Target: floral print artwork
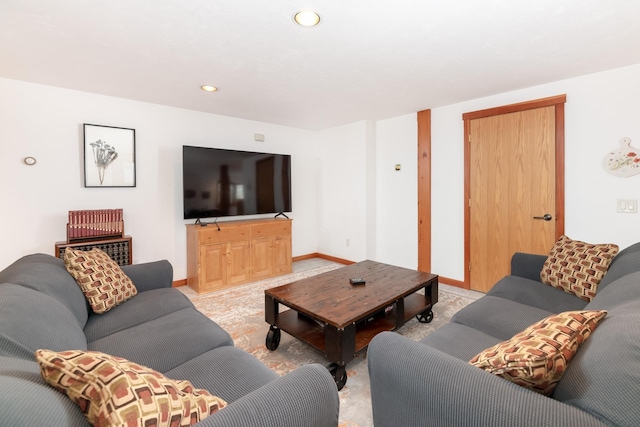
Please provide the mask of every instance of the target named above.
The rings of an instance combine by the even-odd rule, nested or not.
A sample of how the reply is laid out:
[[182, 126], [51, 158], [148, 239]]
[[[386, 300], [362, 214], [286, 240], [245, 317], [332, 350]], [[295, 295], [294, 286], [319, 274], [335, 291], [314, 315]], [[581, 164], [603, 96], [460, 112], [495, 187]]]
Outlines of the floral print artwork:
[[625, 137], [620, 140], [620, 148], [607, 154], [604, 160], [603, 165], [606, 171], [618, 177], [629, 177], [640, 173], [640, 150], [637, 149], [631, 146], [631, 138]]
[[95, 163], [98, 170], [100, 185], [103, 184], [105, 172], [107, 168], [113, 161], [117, 159], [118, 154], [112, 146], [101, 140], [97, 140], [96, 142], [90, 143], [93, 153]]

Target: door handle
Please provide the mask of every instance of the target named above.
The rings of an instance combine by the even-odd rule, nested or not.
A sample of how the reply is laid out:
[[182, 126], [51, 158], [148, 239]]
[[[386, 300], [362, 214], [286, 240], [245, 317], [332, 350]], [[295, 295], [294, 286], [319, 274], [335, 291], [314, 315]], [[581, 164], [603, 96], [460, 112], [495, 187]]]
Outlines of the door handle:
[[550, 221], [552, 219], [552, 215], [548, 214], [543, 215], [545, 216], [535, 216], [532, 218], [537, 219], [541, 219], [545, 221]]

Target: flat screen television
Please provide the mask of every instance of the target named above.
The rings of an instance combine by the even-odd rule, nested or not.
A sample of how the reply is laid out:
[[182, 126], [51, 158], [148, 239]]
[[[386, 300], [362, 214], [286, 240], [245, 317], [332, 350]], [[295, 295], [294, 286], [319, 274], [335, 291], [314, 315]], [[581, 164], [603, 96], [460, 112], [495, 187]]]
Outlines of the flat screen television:
[[190, 146], [183, 146], [183, 203], [184, 219], [196, 219], [291, 212], [291, 156], [287, 155]]

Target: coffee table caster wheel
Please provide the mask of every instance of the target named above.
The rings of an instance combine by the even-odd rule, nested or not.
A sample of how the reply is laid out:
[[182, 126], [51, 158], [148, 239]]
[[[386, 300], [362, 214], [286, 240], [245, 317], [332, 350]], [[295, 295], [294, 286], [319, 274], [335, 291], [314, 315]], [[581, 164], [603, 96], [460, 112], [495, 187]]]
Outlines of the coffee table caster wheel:
[[425, 316], [425, 312], [416, 315], [417, 320], [421, 323], [429, 323], [433, 320], [434, 316], [433, 311], [429, 310]]
[[267, 349], [272, 351], [277, 349], [279, 345], [281, 337], [281, 331], [278, 327], [270, 326], [269, 332], [267, 333], [265, 345], [266, 345]]
[[342, 390], [342, 388], [346, 385], [347, 379], [346, 367], [343, 365], [331, 364], [333, 365], [328, 368], [335, 381], [338, 391]]

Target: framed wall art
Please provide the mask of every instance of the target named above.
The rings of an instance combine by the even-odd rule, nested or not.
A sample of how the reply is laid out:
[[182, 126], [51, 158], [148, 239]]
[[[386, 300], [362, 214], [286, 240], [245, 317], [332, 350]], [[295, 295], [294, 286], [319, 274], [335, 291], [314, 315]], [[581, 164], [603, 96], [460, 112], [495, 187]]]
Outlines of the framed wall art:
[[617, 150], [612, 151], [605, 156], [603, 163], [605, 170], [611, 174], [620, 177], [629, 177], [635, 175], [640, 174], [640, 149], [631, 146], [631, 138], [627, 137], [623, 137], [619, 142], [620, 146]]
[[136, 182], [135, 129], [88, 124], [84, 124], [84, 187], [136, 187]]

